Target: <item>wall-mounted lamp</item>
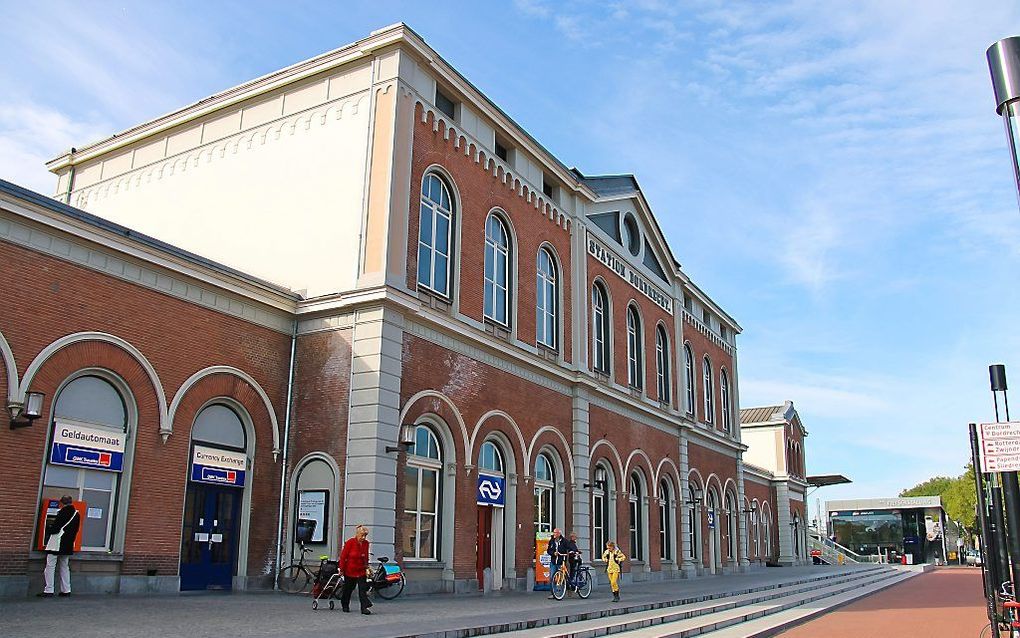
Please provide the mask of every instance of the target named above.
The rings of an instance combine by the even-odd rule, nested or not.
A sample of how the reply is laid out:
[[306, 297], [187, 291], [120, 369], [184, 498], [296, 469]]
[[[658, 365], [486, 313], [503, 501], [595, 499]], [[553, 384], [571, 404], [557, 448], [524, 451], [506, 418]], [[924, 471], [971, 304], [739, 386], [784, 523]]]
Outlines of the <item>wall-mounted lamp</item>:
[[607, 473], [604, 467], [599, 466], [595, 468], [594, 477], [594, 483], [584, 483], [583, 487], [587, 489], [593, 486], [600, 490], [605, 491], [607, 483]]
[[694, 487], [692, 491], [693, 491], [693, 500], [686, 500], [683, 502], [687, 505], [694, 505], [698, 504], [702, 501], [703, 495], [703, 490], [699, 487]]
[[8, 410], [10, 414], [10, 429], [17, 429], [31, 426], [35, 420], [41, 416], [43, 403], [45, 395], [39, 392], [27, 392], [23, 405], [13, 403], [8, 405]]
[[747, 514], [751, 514], [757, 511], [758, 507], [758, 503], [756, 502], [752, 502], [749, 509], [745, 509], [741, 510], [743, 513]]
[[400, 426], [398, 446], [388, 446], [384, 449], [387, 453], [391, 453], [403, 451], [408, 451], [414, 446], [417, 426], [412, 423], [407, 423]]

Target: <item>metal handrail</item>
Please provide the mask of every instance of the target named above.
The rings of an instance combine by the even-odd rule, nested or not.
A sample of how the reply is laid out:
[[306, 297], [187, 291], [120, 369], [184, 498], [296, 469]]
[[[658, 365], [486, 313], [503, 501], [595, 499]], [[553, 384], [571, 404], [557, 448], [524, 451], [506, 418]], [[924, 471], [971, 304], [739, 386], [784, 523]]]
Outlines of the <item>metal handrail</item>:
[[844, 562], [861, 563], [871, 563], [880, 562], [881, 556], [863, 555], [859, 554], [842, 545], [811, 530], [809, 533], [809, 541], [813, 549], [817, 549], [822, 551], [823, 557], [827, 557], [837, 562], [842, 554]]

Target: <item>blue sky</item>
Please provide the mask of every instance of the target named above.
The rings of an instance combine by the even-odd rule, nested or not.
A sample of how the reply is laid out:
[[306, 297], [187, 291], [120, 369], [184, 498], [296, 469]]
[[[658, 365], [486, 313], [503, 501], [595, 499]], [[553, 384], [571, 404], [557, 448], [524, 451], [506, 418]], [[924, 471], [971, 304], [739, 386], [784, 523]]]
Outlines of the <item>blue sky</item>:
[[1001, 121], [996, 116], [983, 52], [995, 39], [1020, 33], [1020, 6], [1010, 2], [867, 2], [618, 2], [396, 3], [381, 1], [348, 6], [310, 2], [27, 3], [2, 0], [0, 16], [0, 176], [49, 194], [54, 183], [42, 163], [73, 144], [81, 145], [257, 76], [366, 36], [372, 29], [403, 20], [564, 162], [588, 173], [636, 173], [679, 260], [699, 284], [741, 322], [739, 381], [743, 406], [794, 401], [808, 429], [808, 468], [811, 473], [845, 472], [855, 485], [820, 490], [820, 498], [889, 496], [934, 474], [958, 474], [968, 457], [966, 422], [992, 419], [986, 365], [1003, 361], [1020, 389], [1017, 275], [1020, 271], [1020, 218]]

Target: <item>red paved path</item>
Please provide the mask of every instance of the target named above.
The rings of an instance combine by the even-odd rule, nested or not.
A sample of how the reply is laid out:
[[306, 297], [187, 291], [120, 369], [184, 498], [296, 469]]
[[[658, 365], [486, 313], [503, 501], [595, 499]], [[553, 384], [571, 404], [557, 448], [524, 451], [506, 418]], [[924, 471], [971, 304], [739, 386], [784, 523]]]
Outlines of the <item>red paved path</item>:
[[978, 568], [944, 568], [920, 575], [780, 634], [784, 638], [977, 638], [987, 622], [982, 593], [981, 573]]

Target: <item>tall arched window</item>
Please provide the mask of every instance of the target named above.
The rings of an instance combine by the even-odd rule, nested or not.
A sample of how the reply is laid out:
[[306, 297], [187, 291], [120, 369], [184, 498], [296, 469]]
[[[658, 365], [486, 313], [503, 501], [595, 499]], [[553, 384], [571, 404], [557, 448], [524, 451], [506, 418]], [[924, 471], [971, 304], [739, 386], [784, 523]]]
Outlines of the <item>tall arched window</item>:
[[499, 475], [504, 475], [504, 467], [502, 455], [496, 445], [491, 441], [486, 441], [482, 446], [480, 452], [478, 465], [480, 470], [484, 470]]
[[762, 558], [761, 549], [760, 526], [760, 511], [752, 504], [752, 511], [750, 515], [751, 520], [751, 524], [754, 554], [758, 558]]
[[711, 362], [706, 355], [703, 360], [704, 419], [706, 423], [712, 423], [714, 420], [714, 385], [712, 375]]
[[490, 214], [486, 224], [486, 230], [484, 264], [484, 316], [501, 324], [509, 326], [510, 254], [509, 234], [503, 220], [495, 214]]
[[727, 556], [731, 562], [735, 562], [737, 558], [737, 550], [738, 530], [737, 519], [738, 513], [735, 500], [732, 494], [728, 493], [725, 500], [726, 513], [727, 545]]
[[555, 261], [549, 249], [543, 248], [539, 250], [537, 263], [536, 314], [536, 337], [538, 343], [553, 349], [557, 348], [558, 296], [558, 282]]
[[688, 510], [687, 523], [688, 543], [689, 541], [688, 557], [692, 560], [697, 560], [699, 556], [699, 541], [700, 523], [699, 508], [700, 504], [697, 495], [697, 487], [692, 483], [688, 484], [687, 506]]
[[442, 451], [435, 433], [427, 425], [417, 425], [414, 446], [409, 450], [405, 470], [403, 526], [403, 555], [405, 559], [438, 559], [438, 551], [440, 500], [442, 473]]
[[417, 284], [445, 296], [450, 296], [450, 261], [454, 210], [449, 189], [444, 181], [438, 175], [430, 172], [424, 176], [422, 183], [420, 205]]
[[610, 370], [609, 310], [608, 294], [602, 285], [596, 281], [592, 288], [592, 338], [593, 370], [609, 375]]
[[592, 556], [600, 557], [605, 549], [606, 542], [612, 539], [612, 519], [609, 499], [610, 491], [615, 484], [615, 479], [609, 469], [602, 462], [594, 465], [592, 483]]
[[764, 545], [764, 556], [767, 558], [771, 558], [771, 513], [763, 512], [762, 520], [761, 523], [762, 527], [761, 531]]
[[660, 558], [663, 560], [672, 560], [673, 556], [673, 518], [672, 514], [673, 500], [673, 492], [669, 481], [664, 479], [660, 482], [659, 489], [659, 511], [660, 533]]
[[[69, 494], [74, 500], [87, 502], [90, 513], [81, 523], [82, 551], [103, 551], [112, 550], [122, 477], [129, 417], [124, 398], [114, 385], [99, 376], [86, 375], [77, 377], [65, 385], [57, 394], [53, 410], [55, 425], [47, 455], [43, 481], [42, 498], [56, 499]], [[112, 444], [103, 446], [110, 449], [120, 447], [119, 460], [116, 452], [111, 453], [105, 467], [102, 462], [104, 449], [94, 454], [97, 462], [81, 461], [68, 454], [60, 454], [65, 442], [75, 444], [83, 435], [88, 435], [94, 440], [107, 438]], [[76, 455], [93, 457], [92, 453]]]
[[664, 327], [660, 323], [656, 328], [656, 358], [657, 392], [658, 400], [662, 403], [669, 403], [671, 398], [670, 385], [671, 385], [670, 374], [670, 355], [667, 335]]
[[640, 316], [635, 306], [632, 304], [627, 306], [627, 334], [628, 340], [627, 344], [628, 360], [628, 382], [631, 387], [642, 390], [643, 384], [642, 341]]
[[724, 368], [720, 373], [720, 396], [722, 413], [723, 427], [726, 432], [732, 432], [732, 418], [728, 376]]
[[629, 523], [631, 558], [635, 560], [644, 560], [643, 533], [643, 517], [644, 513], [642, 483], [637, 473], [632, 473], [629, 480]]
[[535, 522], [536, 532], [551, 532], [554, 526], [555, 515], [554, 510], [555, 505], [554, 494], [556, 477], [553, 464], [547, 455], [543, 453], [536, 458], [535, 469]]
[[693, 353], [689, 344], [685, 343], [684, 346], [685, 370], [686, 394], [686, 409], [687, 413], [693, 416], [695, 409], [695, 369], [693, 361]]

